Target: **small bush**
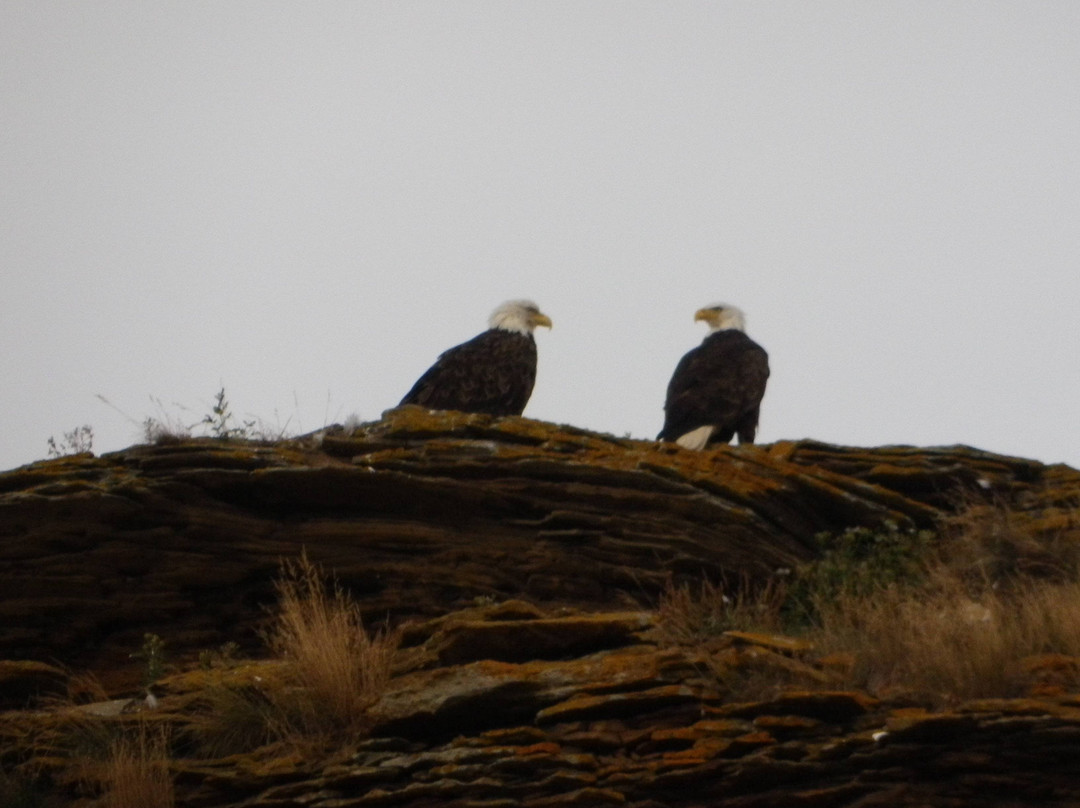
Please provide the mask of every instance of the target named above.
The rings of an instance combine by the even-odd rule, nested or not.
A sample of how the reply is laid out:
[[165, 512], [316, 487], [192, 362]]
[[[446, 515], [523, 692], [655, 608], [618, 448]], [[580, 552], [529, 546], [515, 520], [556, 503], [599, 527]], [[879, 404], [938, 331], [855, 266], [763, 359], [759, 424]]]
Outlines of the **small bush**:
[[887, 522], [879, 528], [853, 527], [838, 534], [819, 533], [815, 538], [820, 550], [820, 557], [798, 568], [788, 589], [783, 610], [789, 628], [807, 627], [818, 621], [821, 606], [843, 599], [866, 597], [892, 585], [911, 585], [925, 578], [937, 541], [937, 535], [931, 531], [899, 528], [895, 523]]
[[143, 644], [138, 652], [130, 653], [130, 658], [143, 661], [144, 666], [143, 677], [143, 685], [148, 687], [156, 682], [165, 673], [165, 643], [158, 635], [151, 633], [145, 633]]
[[225, 388], [221, 387], [215, 397], [215, 401], [211, 408], [211, 413], [205, 415], [200, 423], [208, 427], [214, 437], [221, 439], [249, 439], [255, 426], [255, 421], [251, 420], [238, 423], [229, 403], [226, 398]]
[[380, 696], [390, 678], [391, 666], [398, 642], [397, 633], [380, 633], [370, 638], [365, 630], [358, 605], [336, 583], [328, 590], [320, 570], [304, 554], [297, 562], [285, 562], [277, 586], [280, 601], [278, 614], [268, 635], [269, 645], [287, 664], [288, 689], [274, 698], [290, 722], [303, 734], [330, 734], [355, 730], [363, 724], [368, 709]]
[[[304, 555], [294, 562], [284, 561], [277, 585], [279, 604], [265, 635], [269, 648], [285, 664], [271, 667], [241, 683], [221, 684], [208, 692], [204, 711], [192, 728], [196, 746], [206, 755], [215, 756], [248, 751], [267, 743], [281, 741], [294, 746], [309, 747], [347, 740], [363, 730], [369, 709], [385, 690], [400, 637], [399, 632], [381, 632], [369, 637], [363, 625], [358, 604], [338, 585], [327, 586], [321, 570]], [[214, 667], [214, 658], [205, 656], [204, 668]]]

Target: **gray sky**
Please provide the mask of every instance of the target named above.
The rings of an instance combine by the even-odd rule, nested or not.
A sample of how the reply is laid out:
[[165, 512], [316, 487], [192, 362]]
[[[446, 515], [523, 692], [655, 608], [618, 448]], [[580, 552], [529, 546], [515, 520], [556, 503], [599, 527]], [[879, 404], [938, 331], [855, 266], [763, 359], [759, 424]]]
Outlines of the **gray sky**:
[[46, 456], [46, 439], [89, 423], [98, 453], [136, 444], [146, 415], [192, 424], [209, 411], [222, 384], [237, 415], [297, 433], [357, 415], [367, 421], [394, 405], [441, 351], [482, 331], [491, 310], [507, 298], [532, 297], [555, 324], [538, 335], [540, 368], [526, 416], [649, 439], [661, 428], [664, 390], [677, 360], [705, 335], [691, 315], [702, 305], [725, 300], [746, 310], [749, 333], [770, 352], [772, 371], [758, 441], [808, 437], [847, 445], [961, 444], [1080, 467], [1080, 326], [1080, 2], [581, 2], [56, 2], [5, 0], [0, 6], [0, 342], [0, 469]]

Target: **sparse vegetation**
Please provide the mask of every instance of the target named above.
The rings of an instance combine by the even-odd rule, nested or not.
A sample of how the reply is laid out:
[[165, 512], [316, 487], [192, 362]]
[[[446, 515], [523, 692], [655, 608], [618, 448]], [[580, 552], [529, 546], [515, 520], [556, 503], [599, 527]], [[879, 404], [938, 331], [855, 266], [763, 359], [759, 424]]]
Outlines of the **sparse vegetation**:
[[[177, 402], [166, 405], [160, 398], [149, 396], [155, 412], [137, 420], [101, 394], [96, 394], [97, 399], [118, 413], [131, 424], [137, 426], [143, 442], [156, 445], [170, 444], [201, 437], [212, 437], [224, 440], [243, 440], [274, 443], [289, 439], [299, 433], [299, 401], [296, 401], [297, 412], [283, 419], [275, 408], [272, 420], [257, 416], [241, 418], [237, 416], [222, 384], [211, 403], [202, 405], [205, 409], [201, 416], [196, 415], [196, 409]], [[358, 416], [350, 416], [354, 423], [353, 428], [361, 422]], [[56, 441], [50, 437], [50, 447]], [[330, 405], [328, 392], [327, 413]], [[56, 449], [61, 450], [62, 443]]]
[[282, 424], [276, 413], [274, 424], [255, 418], [241, 419], [237, 417], [227, 397], [225, 387], [221, 386], [208, 407], [209, 411], [196, 420], [191, 420], [191, 408], [174, 402], [169, 408], [158, 398], [151, 396], [156, 413], [139, 420], [133, 418], [103, 396], [97, 395], [99, 400], [116, 411], [133, 424], [137, 424], [146, 443], [157, 444], [173, 443], [195, 437], [213, 437], [221, 439], [252, 440], [271, 442], [283, 440], [290, 434], [291, 417]]
[[254, 420], [239, 422], [233, 412], [227, 399], [223, 385], [216, 395], [210, 413], [206, 414], [200, 423], [208, 427], [213, 436], [220, 439], [246, 439], [251, 437], [255, 424]]
[[62, 701], [68, 706], [106, 700], [110, 697], [98, 677], [91, 672], [78, 672], [68, 674], [66, 699]]
[[281, 719], [279, 706], [271, 697], [274, 685], [261, 686], [261, 682], [256, 681], [247, 684], [213, 685], [206, 692], [204, 708], [192, 726], [193, 741], [201, 756], [215, 758], [246, 752], [288, 736], [290, 731], [288, 722]]
[[723, 583], [715, 584], [707, 580], [692, 588], [688, 583], [680, 586], [669, 585], [661, 596], [658, 612], [658, 621], [666, 637], [685, 644], [706, 640], [729, 630], [772, 632], [784, 631], [782, 609], [787, 595], [786, 585], [777, 581], [769, 581], [762, 585], [756, 585], [744, 578], [738, 586], [728, 586]]
[[961, 511], [943, 524], [941, 532], [903, 530], [889, 523], [876, 530], [855, 527], [838, 535], [820, 535], [821, 557], [796, 571], [790, 582], [732, 592], [706, 581], [695, 594], [686, 587], [670, 587], [661, 600], [658, 621], [671, 642], [696, 643], [729, 629], [794, 633], [812, 642], [819, 656], [843, 652], [853, 659], [844, 683], [880, 695], [903, 691], [936, 703], [968, 698], [1017, 695], [1032, 685], [1030, 659], [1041, 654], [1080, 655], [1080, 530], [1041, 536], [1024, 529], [1007, 508], [979, 505]]
[[1080, 533], [1043, 535], [1023, 526], [1012, 511], [999, 503], [973, 502], [942, 523], [940, 540], [917, 550], [919, 573], [887, 582], [855, 596], [828, 599], [819, 591], [814, 602], [818, 618], [810, 634], [823, 652], [843, 648], [857, 657], [851, 683], [877, 692], [910, 691], [937, 700], [1018, 695], [1029, 683], [1024, 670], [1025, 658], [1047, 653], [1080, 654], [1080, 580], [1077, 562]]
[[148, 687], [161, 678], [165, 670], [165, 642], [156, 634], [146, 632], [141, 650], [130, 655], [132, 659], [138, 659], [144, 662], [143, 684]]
[[105, 789], [103, 804], [108, 808], [171, 808], [175, 802], [173, 785], [169, 770], [168, 736], [164, 728], [150, 726], [144, 721], [139, 721], [134, 731], [120, 735], [110, 747], [100, 770], [99, 777]]
[[92, 451], [94, 434], [92, 427], [88, 425], [83, 425], [63, 434], [61, 439], [58, 443], [53, 435], [47, 439], [48, 457], [53, 459], [75, 454], [85, 453]]
[[[186, 725], [177, 741], [179, 746], [213, 758], [251, 751], [276, 741], [300, 749], [327, 751], [356, 739], [363, 733], [368, 710], [386, 688], [399, 639], [399, 632], [366, 633], [358, 605], [338, 584], [327, 582], [320, 568], [303, 555], [296, 561], [284, 562], [277, 588], [280, 600], [265, 637], [271, 649], [281, 659], [265, 664], [239, 663], [236, 643], [229, 643], [200, 655], [200, 665], [209, 679], [195, 708], [181, 723]], [[168, 808], [174, 800], [169, 771], [170, 738], [164, 727], [154, 724], [155, 708], [135, 698], [121, 713], [96, 713], [77, 706], [87, 700], [108, 703], [108, 696], [94, 677], [74, 677], [68, 698], [51, 704], [59, 717], [36, 742], [38, 749], [48, 749], [54, 763], [64, 759], [67, 779], [80, 783], [85, 791], [102, 795], [100, 804], [117, 808]], [[143, 682], [148, 685], [160, 679], [166, 671], [165, 643], [158, 635], [147, 633], [140, 651], [129, 655], [144, 664]], [[6, 776], [0, 780], [0, 805], [42, 806], [31, 783]]]
[[191, 437], [192, 427], [176, 416], [171, 415], [159, 398], [150, 397], [158, 412], [156, 416], [146, 416], [141, 423], [144, 440], [148, 443], [159, 444], [174, 442]]
[[207, 649], [200, 652], [199, 657], [199, 665], [205, 670], [209, 670], [215, 667], [224, 667], [236, 663], [239, 645], [231, 641], [222, 644], [218, 649]]
[[932, 584], [918, 587], [888, 586], [871, 595], [841, 598], [820, 608], [820, 623], [808, 634], [821, 652], [842, 651], [853, 653], [856, 661], [848, 683], [878, 694], [906, 692], [938, 702], [968, 698], [1016, 696], [1025, 690], [1024, 658], [1047, 653], [1080, 654], [1080, 583], [1028, 582], [1009, 591], [989, 588], [972, 597], [961, 578], [939, 573]]
[[[27, 758], [21, 767], [32, 779], [23, 778], [21, 788], [29, 795], [36, 795], [42, 802], [28, 802], [27, 806], [69, 805], [75, 792], [82, 796], [94, 795], [99, 798], [92, 804], [112, 808], [170, 808], [174, 804], [173, 787], [170, 772], [170, 731], [168, 723], [155, 721], [148, 715], [96, 714], [78, 706], [70, 699], [53, 702], [54, 719], [40, 729], [36, 736], [24, 740], [40, 756]], [[0, 805], [9, 805], [1, 797]], [[0, 797], [5, 795], [0, 786]]]
[[1043, 530], [1034, 530], [1011, 509], [1001, 503], [972, 500], [960, 503], [955, 513], [942, 523], [943, 553], [949, 567], [972, 588], [1010, 587], [1016, 583], [1033, 580], [1067, 581], [1080, 579], [1080, 503], [1072, 503], [1071, 508], [1059, 509], [1056, 520], [1050, 519]]
[[170, 414], [160, 400], [152, 398], [158, 410], [159, 415], [146, 417], [142, 423], [143, 434], [147, 442], [159, 444], [189, 438], [195, 429], [200, 427], [210, 436], [224, 440], [229, 439], [249, 439], [254, 436], [255, 420], [238, 421], [227, 398], [223, 385], [215, 395], [213, 404], [210, 405], [210, 412], [204, 414], [200, 420], [192, 424], [187, 424], [181, 419]]

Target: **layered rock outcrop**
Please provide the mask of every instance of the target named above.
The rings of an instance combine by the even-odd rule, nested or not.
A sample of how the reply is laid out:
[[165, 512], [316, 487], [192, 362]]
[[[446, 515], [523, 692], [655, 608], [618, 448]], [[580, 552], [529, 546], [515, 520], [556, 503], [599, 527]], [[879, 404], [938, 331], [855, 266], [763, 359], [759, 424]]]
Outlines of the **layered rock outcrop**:
[[[670, 648], [657, 640], [652, 610], [666, 582], [710, 577], [760, 578], [813, 557], [815, 533], [884, 522], [930, 528], [965, 502], [1002, 502], [1035, 533], [1077, 529], [1080, 472], [961, 447], [853, 449], [799, 441], [698, 452], [532, 421], [402, 408], [349, 434], [343, 428], [271, 445], [199, 439], [47, 461], [0, 474], [0, 657], [10, 675], [5, 708], [56, 686], [59, 666], [93, 670], [113, 693], [136, 686], [140, 667], [130, 659], [148, 632], [162, 637], [177, 668], [225, 642], [238, 642], [245, 654], [266, 656], [259, 635], [281, 561], [306, 553], [333, 573], [362, 606], [368, 624], [407, 624], [404, 665], [372, 715], [370, 736], [352, 757], [322, 768], [306, 762], [208, 761], [177, 764], [182, 805], [320, 806], [419, 805], [703, 805], [1072, 804], [1080, 798], [1080, 779], [1066, 762], [1080, 758], [1080, 700], [1063, 691], [1036, 699], [973, 703], [946, 713], [925, 713], [829, 687], [828, 672], [778, 640], [730, 635], [708, 653], [742, 654], [797, 674], [790, 690], [766, 701], [737, 702], [707, 671], [700, 650]], [[198, 677], [175, 676], [164, 684], [162, 716], [181, 725]], [[29, 719], [23, 712], [6, 714], [2, 738], [18, 739]]]
[[[1080, 751], [1080, 695], [972, 701], [943, 712], [889, 704], [856, 692], [827, 688], [827, 673], [806, 660], [807, 648], [771, 637], [730, 633], [706, 650], [658, 646], [649, 613], [562, 617], [561, 635], [569, 646], [600, 634], [621, 638], [618, 647], [559, 658], [507, 661], [524, 655], [521, 642], [507, 643], [502, 654], [492, 654], [485, 627], [516, 622], [519, 639], [536, 636], [539, 620], [550, 630], [557, 619], [533, 614], [523, 603], [476, 609], [434, 628], [428, 642], [434, 648], [446, 646], [448, 629], [457, 635], [459, 652], [452, 663], [442, 663], [437, 652], [416, 670], [399, 676], [373, 711], [370, 736], [345, 758], [314, 769], [299, 761], [250, 760], [238, 771], [235, 760], [182, 766], [186, 804], [253, 808], [407, 806], [630, 806], [637, 808], [714, 805], [780, 808], [788, 806], [966, 806], [1075, 805], [1080, 798], [1080, 776], [1074, 764]], [[788, 687], [765, 699], [736, 698], [710, 671], [707, 655], [729, 657], [733, 671], [750, 659], [757, 668], [772, 666], [789, 674]], [[188, 684], [180, 677], [171, 683], [179, 703]], [[540, 645], [539, 654], [560, 655], [556, 647]]]

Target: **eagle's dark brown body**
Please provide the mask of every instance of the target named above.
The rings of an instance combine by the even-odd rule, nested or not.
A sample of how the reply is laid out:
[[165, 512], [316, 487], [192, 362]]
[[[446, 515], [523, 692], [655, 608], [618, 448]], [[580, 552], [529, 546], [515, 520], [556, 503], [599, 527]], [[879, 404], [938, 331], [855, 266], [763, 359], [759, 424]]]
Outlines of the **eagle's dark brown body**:
[[705, 425], [714, 427], [707, 443], [728, 443], [737, 433], [740, 443], [753, 443], [758, 422], [760, 407], [769, 374], [767, 353], [741, 330], [726, 329], [713, 332], [704, 339], [702, 344], [688, 352], [679, 362], [668, 386], [665, 407], [665, 423], [657, 439], [673, 441]]
[[495, 415], [520, 415], [528, 402], [535, 382], [537, 362], [537, 350], [533, 336], [493, 327], [468, 341], [444, 352], [430, 369], [425, 372], [401, 401], [401, 405], [414, 404], [431, 409], [454, 410]]

